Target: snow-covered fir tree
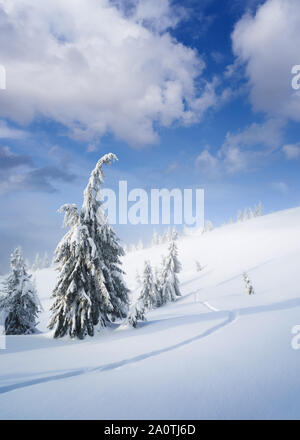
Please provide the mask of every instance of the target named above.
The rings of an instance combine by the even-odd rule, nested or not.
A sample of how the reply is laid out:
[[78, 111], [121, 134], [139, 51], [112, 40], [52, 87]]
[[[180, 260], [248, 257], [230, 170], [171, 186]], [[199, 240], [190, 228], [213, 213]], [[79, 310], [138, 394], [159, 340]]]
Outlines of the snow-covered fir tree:
[[200, 263], [198, 263], [200, 262], [196, 260], [195, 263], [197, 272], [198, 272], [202, 271], [202, 267]]
[[158, 269], [160, 268], [155, 267], [153, 278], [154, 279], [154, 283], [156, 294], [157, 299], [156, 300], [156, 307], [160, 307], [164, 304], [163, 303], [161, 295], [161, 271]]
[[214, 225], [213, 224], [210, 220], [206, 220], [205, 223], [203, 231], [204, 233], [207, 232], [212, 231], [214, 229]]
[[161, 300], [163, 304], [164, 304], [170, 301], [175, 301], [177, 297], [182, 295], [179, 288], [179, 283], [177, 275], [181, 270], [181, 265], [178, 259], [178, 254], [176, 241], [177, 239], [177, 233], [178, 232], [174, 231], [169, 245], [169, 252], [163, 263], [163, 268], [161, 278], [161, 286], [160, 290]]
[[248, 219], [252, 219], [254, 216], [253, 211], [250, 207], [248, 210]]
[[163, 233], [162, 235], [158, 235], [158, 243], [159, 245], [164, 243], [164, 238]]
[[140, 274], [138, 270], [136, 270], [136, 275], [135, 280], [136, 278], [136, 284], [138, 288], [141, 288], [142, 284], [142, 280]]
[[263, 215], [263, 206], [261, 202], [259, 202], [256, 206], [255, 204], [254, 210], [254, 214], [253, 212], [254, 217], [258, 217]]
[[126, 323], [130, 325], [135, 328], [137, 327], [138, 321], [146, 321], [145, 312], [145, 305], [144, 305], [142, 300], [140, 299], [130, 308], [128, 316], [126, 319]]
[[157, 294], [156, 287], [154, 281], [152, 270], [151, 266], [149, 261], [145, 261], [144, 270], [142, 280], [142, 285], [141, 292], [139, 298], [139, 299], [144, 305], [146, 309], [146, 310], [150, 310], [156, 307], [157, 301]]
[[237, 220], [238, 222], [242, 222], [243, 220], [243, 214], [241, 210], [239, 210], [237, 214]]
[[144, 248], [143, 241], [140, 239], [138, 242], [137, 246], [137, 250], [142, 250]]
[[163, 234], [163, 238], [162, 239], [163, 243], [168, 243], [170, 241], [171, 237], [172, 236], [170, 227], [168, 227]]
[[245, 283], [246, 293], [249, 295], [253, 295], [254, 293], [254, 289], [250, 280], [246, 272], [243, 273], [243, 278]]
[[26, 268], [23, 258], [21, 248], [17, 248], [11, 256], [11, 271], [4, 283], [3, 290], [3, 295], [0, 299], [0, 310], [5, 317], [4, 326], [6, 335], [16, 335], [31, 334], [35, 332], [36, 330], [38, 314], [42, 310], [31, 275], [28, 274]]
[[112, 160], [118, 160], [111, 152], [100, 159], [92, 173], [87, 187], [84, 192], [84, 199], [81, 211], [78, 210], [76, 205], [65, 205], [60, 208], [59, 212], [65, 212], [64, 225], [70, 229], [59, 244], [56, 250], [56, 263], [59, 263], [59, 278], [52, 295], [54, 301], [51, 309], [52, 315], [49, 324], [49, 328], [54, 330], [54, 337], [62, 337], [67, 334], [73, 337], [83, 338], [87, 335], [93, 336], [95, 326], [105, 326], [116, 319], [126, 318], [128, 311], [128, 291], [123, 280], [123, 272], [120, 266], [120, 257], [125, 254], [115, 233], [109, 224], [101, 202], [100, 192], [104, 177], [102, 169], [103, 164], [109, 165]]
[[133, 252], [137, 250], [135, 245], [134, 244], [130, 244], [129, 249], [130, 252]]
[[243, 221], [247, 221], [249, 219], [249, 215], [248, 210], [246, 207], [243, 212], [242, 222]]
[[45, 252], [42, 263], [42, 267], [43, 269], [45, 268], [49, 268], [50, 266], [50, 260], [47, 252]]
[[156, 230], [154, 230], [153, 233], [151, 244], [153, 246], [157, 245], [158, 243], [159, 245], [159, 239], [158, 234]]
[[39, 254], [38, 252], [35, 257], [34, 263], [33, 263], [32, 267], [32, 271], [36, 271], [42, 268], [42, 259]]

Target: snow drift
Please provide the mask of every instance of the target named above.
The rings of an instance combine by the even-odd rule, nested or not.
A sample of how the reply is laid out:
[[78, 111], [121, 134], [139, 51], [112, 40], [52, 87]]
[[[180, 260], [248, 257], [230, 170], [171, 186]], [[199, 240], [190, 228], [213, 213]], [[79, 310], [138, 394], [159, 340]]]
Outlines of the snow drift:
[[[97, 336], [81, 341], [66, 338], [54, 340], [45, 328], [49, 317], [50, 295], [56, 281], [56, 273], [52, 268], [36, 272], [37, 290], [45, 312], [40, 316], [39, 335], [7, 336], [7, 350], [0, 350], [0, 418], [17, 419], [208, 419], [245, 419], [300, 418], [300, 351], [292, 349], [292, 328], [300, 322], [300, 207], [219, 228], [204, 234], [195, 234], [179, 238], [178, 243], [179, 257], [183, 269], [179, 276], [183, 295], [174, 302], [147, 314], [147, 322], [139, 323], [137, 330], [114, 325], [101, 331]], [[154, 267], [161, 263], [161, 255], [166, 253], [166, 245], [158, 245], [151, 248], [130, 253], [123, 258], [127, 282], [133, 297], [137, 296], [135, 281], [136, 270], [141, 271], [147, 258]], [[255, 295], [247, 296], [242, 275], [246, 271], [255, 289]], [[203, 271], [196, 271], [196, 259], [203, 266]]]

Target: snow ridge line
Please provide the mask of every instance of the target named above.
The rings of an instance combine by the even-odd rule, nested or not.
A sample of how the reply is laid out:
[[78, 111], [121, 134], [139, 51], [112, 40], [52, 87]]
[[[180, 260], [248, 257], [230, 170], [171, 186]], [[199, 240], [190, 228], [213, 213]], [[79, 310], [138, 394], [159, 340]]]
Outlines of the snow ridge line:
[[128, 359], [107, 364], [102, 366], [91, 368], [83, 368], [81, 369], [68, 371], [62, 374], [42, 377], [0, 387], [0, 394], [8, 393], [18, 389], [26, 388], [27, 387], [49, 382], [66, 379], [94, 372], [102, 372], [114, 370], [124, 366], [136, 363], [180, 348], [207, 337], [232, 323], [237, 319], [238, 314], [234, 311], [229, 311], [226, 319], [220, 323], [195, 336], [173, 345], [147, 353], [142, 354]]

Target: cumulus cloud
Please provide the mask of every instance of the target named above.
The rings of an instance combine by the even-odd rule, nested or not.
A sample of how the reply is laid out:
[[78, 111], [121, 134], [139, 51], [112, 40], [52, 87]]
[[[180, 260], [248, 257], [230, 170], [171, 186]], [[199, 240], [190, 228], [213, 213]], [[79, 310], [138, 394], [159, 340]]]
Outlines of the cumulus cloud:
[[9, 147], [0, 147], [0, 170], [7, 170], [18, 167], [22, 165], [29, 166], [33, 166], [33, 162], [31, 157], [30, 156], [22, 155], [17, 155], [12, 152], [11, 151]]
[[294, 91], [291, 86], [292, 78], [291, 71], [293, 66], [299, 63], [300, 36], [299, 32], [300, 12], [300, 0], [268, 0], [258, 8], [255, 13], [248, 12], [238, 21], [232, 34], [233, 50], [239, 62], [245, 64], [247, 77], [249, 81], [251, 102], [255, 110], [266, 112], [270, 115], [278, 115], [300, 122], [300, 98], [299, 93]]
[[206, 83], [201, 77], [205, 64], [196, 51], [176, 41], [168, 32], [168, 28], [176, 25], [180, 17], [178, 10], [170, 7], [170, 2], [166, 0], [152, 1], [144, 0], [134, 1], [131, 8], [123, 10], [114, 2], [107, 0], [45, 0], [38, 2], [31, 0], [16, 1], [2, 0], [0, 7], [0, 35], [1, 63], [5, 66], [7, 74], [7, 88], [0, 101], [0, 117], [9, 118], [24, 125], [41, 116], [52, 119], [64, 125], [74, 138], [88, 141], [91, 146], [102, 135], [109, 133], [134, 145], [142, 145], [157, 142], [157, 133], [155, 129], [158, 125], [168, 127], [175, 123], [188, 124], [199, 121], [207, 109], [214, 106], [217, 101], [214, 84]]
[[210, 55], [211, 55], [211, 57], [215, 62], [215, 63], [219, 64], [224, 62], [225, 56], [221, 52], [217, 51], [212, 51]]
[[270, 119], [265, 122], [260, 124], [258, 123], [253, 123], [245, 129], [237, 133], [227, 133], [224, 147], [240, 147], [244, 148], [249, 147], [258, 146], [265, 151], [271, 151], [277, 149], [281, 144], [283, 136], [282, 130], [285, 125], [283, 120], [274, 119]]
[[300, 143], [295, 143], [297, 144], [288, 144], [283, 146], [282, 150], [288, 160], [292, 160], [299, 159], [300, 157]]
[[270, 185], [271, 188], [276, 191], [282, 194], [287, 194], [289, 192], [289, 188], [287, 184], [284, 182], [271, 182]]
[[34, 162], [31, 156], [15, 154], [7, 147], [0, 147], [0, 194], [23, 191], [45, 192], [50, 193], [58, 191], [52, 183], [56, 181], [67, 182], [72, 182], [75, 180], [76, 176], [65, 168], [53, 166], [35, 167]]
[[196, 165], [209, 173], [217, 174], [224, 173], [233, 174], [255, 167], [265, 158], [278, 151], [282, 143], [283, 135], [283, 129], [286, 123], [281, 119], [271, 119], [260, 124], [254, 123], [247, 127], [243, 130], [236, 133], [227, 132], [224, 143], [215, 155], [210, 152], [208, 148], [205, 148], [196, 159]]
[[27, 133], [26, 131], [10, 127], [5, 121], [0, 121], [0, 138], [3, 139], [22, 139], [26, 138], [28, 134]]
[[216, 157], [210, 152], [208, 147], [207, 147], [197, 156], [196, 161], [196, 167], [207, 173], [215, 175], [215, 174], [219, 173], [220, 169], [220, 162], [218, 158], [219, 157]]

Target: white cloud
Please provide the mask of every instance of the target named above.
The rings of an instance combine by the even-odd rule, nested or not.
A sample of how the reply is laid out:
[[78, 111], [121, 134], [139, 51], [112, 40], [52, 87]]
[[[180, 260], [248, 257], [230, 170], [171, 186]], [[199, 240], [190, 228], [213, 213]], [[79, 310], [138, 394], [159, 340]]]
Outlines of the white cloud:
[[279, 149], [282, 143], [284, 123], [282, 120], [275, 119], [271, 119], [261, 124], [254, 123], [237, 133], [227, 133], [223, 144], [215, 155], [211, 154], [207, 148], [197, 157], [196, 162], [197, 167], [201, 166], [201, 169], [210, 173], [218, 174], [223, 173], [232, 174], [252, 169], [261, 163], [261, 161], [269, 156]]
[[5, 121], [0, 121], [0, 139], [23, 139], [27, 137], [28, 133], [25, 131], [9, 127]]
[[282, 149], [287, 159], [290, 160], [299, 159], [300, 157], [300, 143], [296, 143], [298, 144], [290, 144], [284, 145]]
[[220, 169], [220, 163], [219, 159], [212, 154], [210, 153], [209, 148], [206, 148], [197, 156], [196, 161], [196, 167], [205, 173], [215, 175], [219, 173]]
[[246, 72], [251, 90], [250, 95], [251, 101], [255, 110], [263, 111], [271, 115], [278, 115], [300, 121], [300, 96], [293, 90], [291, 85], [292, 77], [291, 72], [292, 66], [299, 63], [300, 35], [299, 31], [300, 15], [300, 0], [268, 0], [259, 7], [254, 15], [247, 13], [236, 25], [232, 37], [234, 54], [238, 57], [238, 62], [246, 64]]
[[31, 0], [2, 0], [0, 7], [0, 37], [1, 63], [5, 66], [7, 74], [7, 88], [0, 98], [0, 117], [9, 118], [24, 125], [41, 116], [55, 120], [67, 127], [73, 137], [93, 142], [107, 132], [132, 144], [140, 145], [157, 142], [157, 134], [154, 127], [160, 125], [168, 127], [175, 122], [186, 124], [199, 121], [206, 110], [216, 104], [215, 86], [202, 82], [202, 93], [195, 87], [206, 65], [196, 52], [174, 40], [167, 31], [168, 27], [175, 26], [179, 18], [177, 9], [175, 15], [167, 0], [150, 2], [145, 0], [134, 1], [136, 6], [128, 15], [108, 0], [45, 0], [38, 2]]
[[174, 28], [178, 23], [185, 15], [183, 8], [175, 8], [172, 6], [173, 13], [171, 13], [170, 8], [170, 4], [169, 0], [144, 0], [140, 1], [136, 1], [136, 8], [134, 12], [134, 16], [137, 21], [142, 24], [149, 26], [158, 31], [163, 31], [169, 28]]
[[270, 119], [265, 122], [260, 124], [258, 123], [253, 123], [245, 129], [243, 131], [233, 134], [229, 132], [226, 136], [225, 147], [240, 147], [244, 148], [256, 146], [260, 147], [260, 150], [268, 151], [272, 151], [280, 147], [282, 141], [283, 135], [282, 130], [284, 126], [284, 122], [282, 120], [274, 119]]
[[212, 51], [210, 55], [211, 55], [211, 57], [214, 61], [215, 63], [219, 64], [223, 62], [224, 62], [225, 56], [221, 52], [217, 51]]
[[283, 182], [272, 182], [270, 185], [271, 188], [276, 191], [282, 194], [287, 194], [289, 190], [289, 188], [287, 184]]

